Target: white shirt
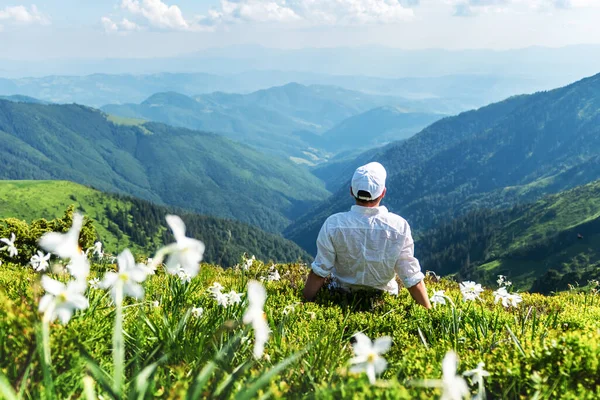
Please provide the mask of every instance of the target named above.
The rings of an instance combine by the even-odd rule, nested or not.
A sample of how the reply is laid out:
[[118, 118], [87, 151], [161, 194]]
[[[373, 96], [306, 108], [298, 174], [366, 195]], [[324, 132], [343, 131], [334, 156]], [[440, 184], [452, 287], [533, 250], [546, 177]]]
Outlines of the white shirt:
[[419, 262], [414, 256], [414, 245], [409, 224], [401, 217], [388, 211], [386, 207], [365, 207], [354, 205], [349, 212], [338, 213], [331, 216], [324, 222], [317, 239], [317, 255], [312, 265], [313, 272], [322, 277], [333, 276], [342, 287], [351, 288], [369, 287], [383, 290], [394, 294], [398, 294], [398, 286], [395, 279], [396, 273], [407, 288], [416, 285], [424, 278]]

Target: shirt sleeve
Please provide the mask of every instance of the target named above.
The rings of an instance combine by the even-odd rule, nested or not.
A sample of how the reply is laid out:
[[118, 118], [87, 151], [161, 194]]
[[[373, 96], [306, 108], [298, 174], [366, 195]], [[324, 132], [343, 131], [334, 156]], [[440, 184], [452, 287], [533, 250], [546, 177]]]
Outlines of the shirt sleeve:
[[414, 256], [414, 243], [411, 232], [410, 227], [407, 225], [405, 240], [398, 259], [395, 266], [396, 273], [402, 281], [405, 287], [409, 288], [416, 285], [424, 279], [424, 275], [421, 271], [421, 267], [419, 261]]
[[312, 264], [312, 271], [317, 275], [321, 277], [329, 277], [333, 268], [336, 256], [335, 254], [335, 250], [328, 231], [328, 221], [325, 221], [319, 233], [317, 240], [317, 254], [313, 263]]

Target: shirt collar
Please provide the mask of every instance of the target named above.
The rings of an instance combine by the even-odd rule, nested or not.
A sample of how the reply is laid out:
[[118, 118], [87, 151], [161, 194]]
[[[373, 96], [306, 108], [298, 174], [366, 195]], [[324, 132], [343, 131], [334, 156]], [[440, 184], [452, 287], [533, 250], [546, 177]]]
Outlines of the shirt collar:
[[385, 214], [389, 211], [387, 209], [385, 206], [371, 207], [367, 207], [356, 205], [351, 206], [351, 211], [362, 215], [366, 215], [369, 216]]

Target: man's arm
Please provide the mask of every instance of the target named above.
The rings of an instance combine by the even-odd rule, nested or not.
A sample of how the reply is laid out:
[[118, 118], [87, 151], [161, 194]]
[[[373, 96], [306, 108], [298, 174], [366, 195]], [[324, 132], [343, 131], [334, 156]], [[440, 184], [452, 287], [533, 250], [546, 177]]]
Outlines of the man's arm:
[[425, 285], [423, 279], [417, 284], [408, 288], [408, 290], [412, 297], [417, 303], [421, 305], [427, 309], [431, 309], [431, 305]]
[[334, 247], [328, 232], [328, 221], [325, 221], [319, 233], [316, 244], [317, 244], [317, 254], [314, 261], [311, 265], [312, 269], [307, 279], [303, 293], [305, 300], [312, 301], [321, 287], [323, 286], [326, 277], [330, 276], [333, 268], [336, 256]]
[[307, 301], [313, 301], [317, 293], [324, 283], [326, 278], [321, 277], [317, 275], [312, 271], [311, 271], [308, 276], [303, 292], [304, 299]]

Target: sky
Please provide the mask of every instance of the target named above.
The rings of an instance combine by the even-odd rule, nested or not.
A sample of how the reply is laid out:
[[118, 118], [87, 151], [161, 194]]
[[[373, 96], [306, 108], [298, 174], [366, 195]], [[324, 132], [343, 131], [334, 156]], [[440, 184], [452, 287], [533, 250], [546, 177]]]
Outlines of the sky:
[[244, 44], [253, 44], [277, 48], [381, 46], [408, 49], [440, 48], [445, 49], [508, 49], [535, 46], [559, 47], [574, 44], [600, 43], [600, 0], [36, 0], [0, 0], [0, 58], [20, 60], [151, 57], [169, 57], [193, 52], [208, 48]]

